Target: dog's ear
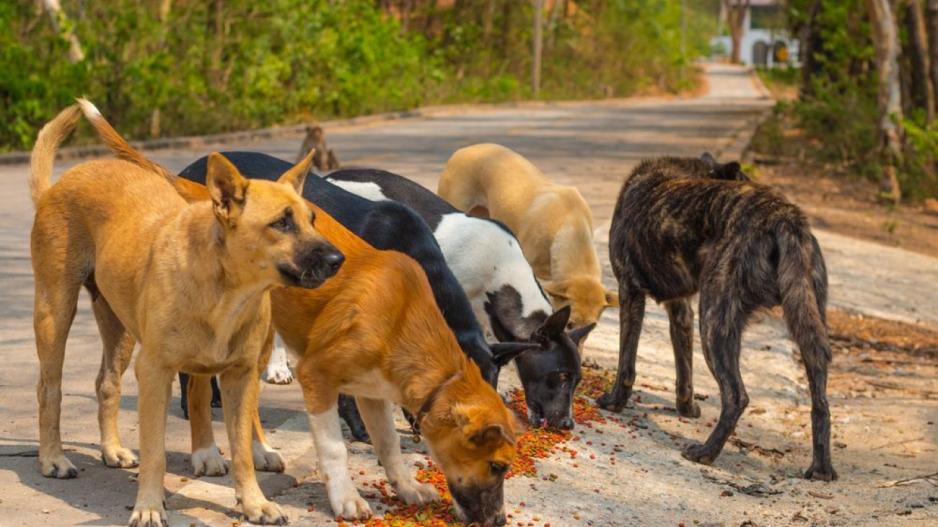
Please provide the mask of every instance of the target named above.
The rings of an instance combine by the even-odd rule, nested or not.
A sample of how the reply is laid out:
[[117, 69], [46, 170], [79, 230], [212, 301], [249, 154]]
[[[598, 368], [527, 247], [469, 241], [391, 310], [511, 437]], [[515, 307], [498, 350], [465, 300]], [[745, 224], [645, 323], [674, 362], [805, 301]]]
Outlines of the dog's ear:
[[708, 152], [704, 152], [700, 157], [701, 160], [705, 162], [710, 169], [713, 170], [719, 167], [719, 164], [715, 158]]
[[742, 170], [740, 163], [734, 161], [717, 167], [716, 172], [717, 179], [741, 181], [750, 181], [750, 179]]
[[492, 343], [490, 347], [493, 354], [493, 361], [499, 368], [503, 367], [516, 357], [523, 353], [540, 347], [540, 344], [533, 342], [501, 342], [497, 343]]
[[532, 340], [539, 341], [547, 341], [563, 333], [565, 329], [571, 313], [571, 307], [568, 305], [552, 313], [537, 330], [535, 330], [532, 336]]
[[567, 300], [566, 287], [562, 281], [554, 281], [543, 280], [540, 283], [544, 291], [553, 297], [562, 300]]
[[206, 183], [213, 205], [213, 211], [218, 219], [228, 227], [236, 222], [238, 217], [243, 209], [248, 181], [228, 159], [217, 151], [209, 155], [207, 162]]
[[581, 341], [586, 338], [591, 331], [598, 325], [594, 322], [586, 325], [579, 328], [574, 329], [569, 332], [569, 336], [574, 343], [577, 347]]
[[312, 148], [303, 159], [280, 176], [276, 182], [286, 184], [294, 188], [298, 194], [302, 194], [306, 178], [309, 173], [310, 169], [316, 149]]
[[619, 303], [619, 297], [618, 293], [607, 289], [604, 293], [605, 297], [606, 307], [618, 308], [620, 304]]
[[480, 447], [487, 447], [496, 446], [504, 442], [512, 443], [513, 440], [503, 425], [499, 424], [489, 424], [472, 433], [468, 438], [472, 443]]

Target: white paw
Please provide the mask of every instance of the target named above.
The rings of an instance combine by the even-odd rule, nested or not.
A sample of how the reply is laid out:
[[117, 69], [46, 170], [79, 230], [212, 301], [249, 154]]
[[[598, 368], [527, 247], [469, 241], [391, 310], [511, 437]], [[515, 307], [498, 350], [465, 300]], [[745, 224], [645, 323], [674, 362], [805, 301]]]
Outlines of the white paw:
[[41, 474], [46, 477], [62, 479], [69, 479], [77, 477], [78, 473], [76, 468], [67, 458], [63, 453], [59, 455], [46, 459], [40, 458]]
[[293, 380], [293, 374], [289, 367], [287, 359], [287, 354], [285, 348], [277, 346], [274, 350], [262, 376], [263, 380], [272, 384], [290, 384]]
[[423, 505], [439, 501], [440, 497], [436, 488], [432, 485], [410, 480], [405, 483], [401, 483], [394, 487], [399, 498], [409, 505]]
[[292, 383], [293, 379], [293, 374], [287, 365], [278, 366], [268, 366], [264, 373], [263, 378], [267, 383], [284, 385]]
[[249, 523], [265, 525], [285, 525], [288, 520], [286, 516], [277, 504], [266, 500], [260, 502], [252, 505], [242, 504], [242, 510]]
[[167, 515], [161, 504], [150, 506], [145, 506], [137, 504], [134, 509], [133, 513], [129, 522], [129, 527], [168, 527]]
[[192, 453], [191, 458], [191, 462], [195, 476], [225, 476], [228, 472], [228, 467], [218, 447], [213, 445], [199, 449]]
[[280, 454], [265, 444], [255, 440], [252, 443], [252, 453], [255, 469], [260, 471], [273, 472], [283, 472], [285, 468], [284, 460]]
[[138, 466], [138, 460], [131, 450], [120, 446], [116, 447], [102, 447], [102, 459], [106, 466], [114, 468], [130, 468]]
[[336, 518], [340, 518], [346, 520], [364, 520], [372, 517], [372, 512], [368, 504], [358, 493], [350, 481], [348, 484], [328, 493], [331, 507]]

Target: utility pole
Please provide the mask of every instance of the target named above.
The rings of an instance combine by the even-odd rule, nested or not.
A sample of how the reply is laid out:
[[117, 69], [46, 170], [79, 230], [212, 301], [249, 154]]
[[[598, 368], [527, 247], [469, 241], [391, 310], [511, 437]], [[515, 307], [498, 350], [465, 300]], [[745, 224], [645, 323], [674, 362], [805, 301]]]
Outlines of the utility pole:
[[542, 22], [543, 0], [534, 0], [535, 4], [534, 13], [533, 59], [532, 64], [532, 94], [535, 99], [539, 97], [543, 34], [542, 36]]

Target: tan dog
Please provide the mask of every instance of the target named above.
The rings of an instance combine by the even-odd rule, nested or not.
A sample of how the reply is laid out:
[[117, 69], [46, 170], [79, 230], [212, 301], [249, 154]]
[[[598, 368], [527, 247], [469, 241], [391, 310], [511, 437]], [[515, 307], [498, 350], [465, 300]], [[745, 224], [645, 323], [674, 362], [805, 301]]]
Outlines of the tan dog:
[[593, 221], [590, 207], [575, 188], [552, 183], [528, 160], [508, 148], [494, 144], [477, 144], [459, 150], [449, 159], [439, 181], [438, 194], [459, 209], [480, 215], [486, 215], [506, 224], [518, 238], [523, 252], [545, 289], [555, 300], [556, 308], [569, 304], [572, 310], [568, 326], [577, 327], [597, 322], [604, 308], [618, 306], [617, 294], [602, 287], [599, 259], [593, 243]]
[[[434, 488], [417, 482], [403, 461], [392, 414], [393, 402], [401, 405], [417, 417], [432, 456], [445, 474], [458, 511], [468, 522], [502, 525], [505, 521], [502, 492], [504, 476], [516, 456], [515, 436], [520, 425], [492, 387], [484, 381], [477, 366], [466, 357], [438, 309], [425, 274], [418, 263], [400, 252], [376, 250], [312, 203], [308, 204], [316, 215], [316, 228], [345, 255], [346, 261], [339, 272], [319, 289], [278, 288], [272, 291], [274, 325], [291, 351], [301, 357], [296, 372], [302, 388], [321, 470], [334, 515], [347, 519], [363, 519], [372, 515], [368, 503], [361, 498], [350, 477], [336, 406], [338, 393], [354, 394], [379, 460], [398, 496], [409, 504], [425, 503], [439, 498]], [[92, 121], [101, 137], [120, 157], [168, 178], [188, 201], [209, 200], [207, 187], [173, 176], [135, 151], [101, 117]], [[190, 378], [189, 406], [194, 452], [214, 450], [210, 413], [211, 391], [207, 375]], [[274, 451], [267, 445], [255, 407], [255, 463], [268, 465]], [[275, 464], [282, 470], [278, 455]]]
[[249, 522], [280, 523], [286, 520], [279, 507], [265, 499], [256, 481], [251, 455], [251, 421], [257, 405], [259, 355], [269, 335], [269, 289], [280, 284], [314, 288], [337, 271], [343, 256], [312, 227], [313, 214], [298, 194], [309, 167], [309, 159], [275, 182], [246, 181], [226, 159], [215, 153], [209, 162], [208, 187], [212, 200], [190, 206], [165, 178], [124, 160], [99, 160], [83, 163], [66, 171], [53, 187], [49, 182], [56, 151], [84, 112], [91, 120], [101, 116], [87, 100], [60, 113], [41, 130], [33, 151], [30, 181], [36, 212], [32, 233], [32, 259], [36, 286], [34, 320], [40, 368], [38, 392], [40, 431], [39, 460], [43, 476], [72, 479], [78, 473], [63, 453], [60, 434], [61, 380], [66, 340], [83, 284], [89, 291], [104, 346], [104, 358], [97, 382], [102, 455], [106, 465], [126, 467], [137, 464], [132, 453], [120, 445], [115, 421], [120, 397], [120, 378], [131, 356], [135, 340], [142, 345], [134, 368], [139, 385], [140, 485], [130, 525], [159, 526], [168, 523], [163, 503], [165, 418], [172, 380], [179, 370], [202, 376], [220, 374], [226, 423], [232, 452], [236, 495]]
[[339, 168], [340, 164], [338, 159], [333, 150], [326, 145], [324, 130], [318, 124], [306, 125], [306, 134], [302, 143], [300, 149], [297, 159], [298, 162], [307, 156], [311, 151], [315, 150], [313, 157], [313, 166], [321, 173], [325, 173]]

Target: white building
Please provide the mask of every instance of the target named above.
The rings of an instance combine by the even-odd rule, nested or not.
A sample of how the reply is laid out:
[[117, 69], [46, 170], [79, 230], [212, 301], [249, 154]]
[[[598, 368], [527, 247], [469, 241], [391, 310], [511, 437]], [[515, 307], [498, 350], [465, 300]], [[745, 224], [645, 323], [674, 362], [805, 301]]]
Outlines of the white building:
[[[740, 60], [743, 64], [761, 67], [772, 67], [784, 64], [800, 65], [800, 45], [797, 39], [789, 35], [786, 27], [783, 2], [775, 0], [731, 0], [735, 6], [748, 3], [742, 26]], [[728, 34], [714, 39], [713, 43], [721, 46], [727, 55], [732, 51], [732, 39]], [[725, 26], [726, 20], [726, 10], [725, 3], [721, 2], [720, 20]]]

